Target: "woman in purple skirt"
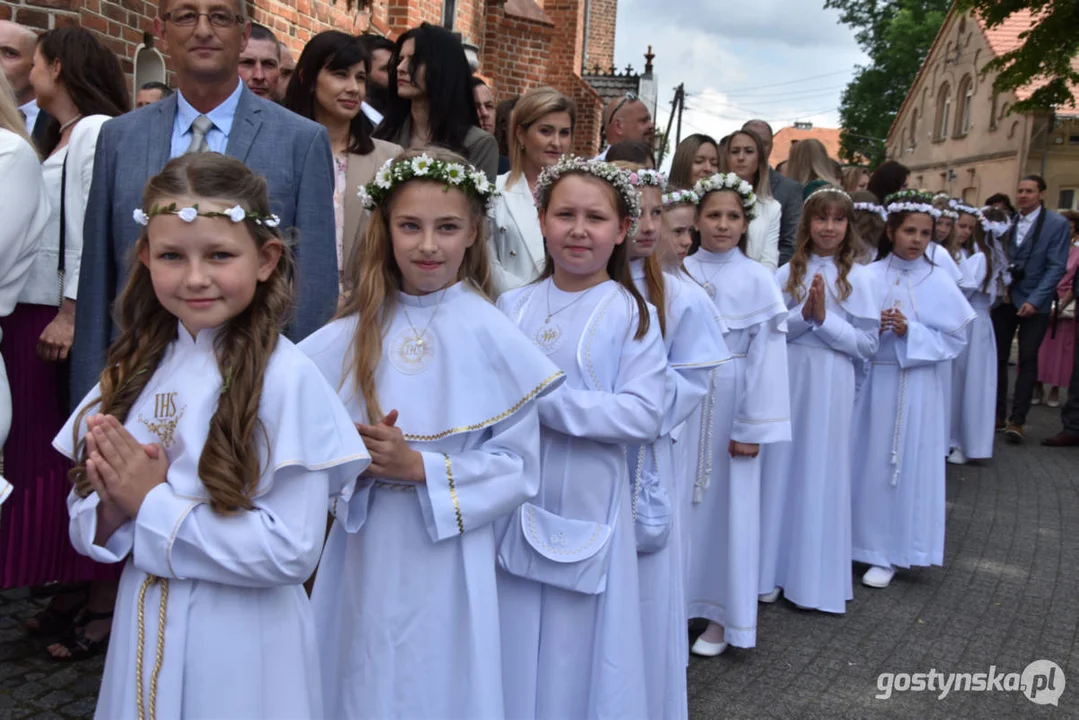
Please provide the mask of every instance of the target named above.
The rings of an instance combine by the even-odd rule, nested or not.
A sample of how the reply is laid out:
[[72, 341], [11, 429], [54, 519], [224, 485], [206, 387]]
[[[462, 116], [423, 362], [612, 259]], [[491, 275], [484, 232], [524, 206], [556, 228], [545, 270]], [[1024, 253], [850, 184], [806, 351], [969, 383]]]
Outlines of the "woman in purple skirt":
[[53, 117], [40, 150], [46, 192], [51, 208], [36, 256], [12, 314], [0, 320], [7, 373], [14, 381], [11, 388], [12, 428], [4, 448], [5, 476], [13, 488], [0, 517], [0, 588], [49, 585], [54, 591], [50, 606], [24, 624], [30, 634], [60, 637], [48, 650], [57, 659], [79, 659], [101, 652], [109, 634], [118, 567], [99, 565], [76, 553], [69, 540], [66, 498], [71, 488], [67, 475], [70, 463], [52, 448], [51, 441], [64, 424], [70, 408], [66, 394], [68, 370], [67, 361], [73, 339], [84, 213], [91, 183], [96, 142], [102, 124], [131, 107], [124, 77], [116, 56], [83, 28], [67, 27], [46, 31], [38, 41], [28, 76], [39, 107]]

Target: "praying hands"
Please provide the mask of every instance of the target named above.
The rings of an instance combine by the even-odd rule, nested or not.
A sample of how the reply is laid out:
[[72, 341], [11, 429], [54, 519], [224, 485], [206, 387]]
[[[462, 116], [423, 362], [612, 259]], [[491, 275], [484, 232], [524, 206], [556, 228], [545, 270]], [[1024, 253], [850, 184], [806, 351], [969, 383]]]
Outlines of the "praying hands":
[[818, 272], [813, 279], [802, 312], [803, 319], [809, 322], [813, 322], [819, 325], [825, 321], [826, 313], [825, 287], [823, 277]]
[[907, 332], [908, 326], [907, 320], [904, 314], [897, 308], [889, 310], [884, 310], [881, 314], [881, 325], [880, 330], [881, 334], [888, 331], [892, 331], [899, 337], [905, 337]]

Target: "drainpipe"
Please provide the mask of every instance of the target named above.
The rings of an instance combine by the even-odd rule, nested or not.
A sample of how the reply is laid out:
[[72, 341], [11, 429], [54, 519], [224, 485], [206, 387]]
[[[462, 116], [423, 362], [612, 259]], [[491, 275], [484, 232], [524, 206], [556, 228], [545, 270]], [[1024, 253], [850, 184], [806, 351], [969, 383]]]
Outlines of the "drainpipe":
[[580, 74], [583, 75], [587, 73], [587, 53], [589, 33], [590, 7], [590, 0], [584, 0], [584, 23], [583, 30], [582, 53], [582, 65]]

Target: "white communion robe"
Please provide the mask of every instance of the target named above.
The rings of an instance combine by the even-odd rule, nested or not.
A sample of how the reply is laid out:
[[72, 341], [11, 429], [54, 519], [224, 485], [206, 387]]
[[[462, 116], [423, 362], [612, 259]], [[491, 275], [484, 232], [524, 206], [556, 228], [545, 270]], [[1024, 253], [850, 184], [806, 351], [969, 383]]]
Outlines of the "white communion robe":
[[957, 357], [965, 343], [967, 327], [976, 315], [953, 279], [922, 257], [912, 261], [890, 255], [870, 266], [883, 298], [881, 309], [899, 308], [908, 320], [907, 336], [900, 338], [890, 331], [884, 333], [855, 404], [852, 479], [852, 556], [855, 561], [881, 567], [942, 565], [945, 528], [945, 457], [948, 425], [940, 397], [943, 391], [938, 366]]
[[[495, 559], [497, 542], [494, 523], [534, 495], [539, 487], [539, 421], [536, 400], [560, 385], [565, 376], [487, 300], [470, 285], [463, 282], [424, 296], [398, 295], [374, 379], [383, 413], [398, 410], [397, 423], [410, 447], [422, 454], [427, 480], [420, 484], [387, 478], [361, 478], [348, 505], [339, 502], [311, 597], [322, 659], [326, 716], [332, 718], [501, 718], [504, 711]], [[362, 395], [350, 369], [358, 317], [335, 320], [306, 339], [301, 346], [338, 392], [354, 422], [369, 423]]]
[[[682, 542], [694, 479], [683, 463], [676, 462], [675, 441], [689, 443], [691, 438], [684, 436], [684, 423], [694, 412], [698, 412], [710, 388], [711, 374], [716, 367], [732, 360], [722, 336], [721, 328], [707, 294], [689, 278], [665, 274], [666, 326], [664, 341], [668, 360], [666, 401], [662, 434], [653, 444], [629, 446], [628, 451], [630, 478], [639, 477], [638, 458], [642, 456], [646, 467], [653, 468], [672, 505], [671, 528], [667, 544], [655, 552], [637, 553], [648, 699], [648, 718], [673, 720], [688, 717], [686, 673], [688, 646], [684, 567]], [[649, 301], [643, 258], [631, 261], [631, 275], [639, 292]]]
[[[942, 390], [940, 399], [943, 403], [945, 423], [944, 427], [946, 446], [951, 445], [950, 440], [956, 431], [951, 427], [953, 415], [952, 403], [953, 399], [953, 361], [940, 362], [936, 367]], [[962, 281], [962, 272], [959, 265], [947, 249], [937, 242], [931, 241], [928, 246], [925, 253], [932, 262], [949, 276], [959, 286]], [[945, 456], [951, 448], [945, 446]]]
[[960, 448], [968, 459], [986, 459], [992, 457], [993, 449], [997, 386], [997, 365], [996, 342], [990, 311], [996, 297], [997, 277], [1005, 270], [997, 265], [984, 292], [982, 287], [988, 271], [985, 253], [978, 251], [965, 258], [960, 266], [963, 273], [960, 288], [977, 314], [969, 328], [967, 344], [953, 363], [952, 428], [952, 446]]
[[724, 627], [726, 642], [739, 647], [755, 647], [756, 635], [760, 539], [760, 456], [731, 458], [728, 447], [731, 440], [762, 445], [791, 440], [786, 339], [786, 309], [771, 270], [747, 258], [738, 248], [720, 254], [701, 249], [685, 260], [686, 271], [708, 291], [727, 330], [725, 341], [735, 360], [733, 373], [716, 372], [714, 386], [705, 404], [705, 434], [709, 447], [708, 473], [696, 490], [691, 513], [691, 553], [687, 599], [689, 617], [705, 618]]
[[652, 441], [660, 435], [665, 401], [667, 358], [654, 309], [646, 335], [637, 340], [638, 308], [627, 291], [611, 280], [581, 292], [561, 292], [549, 278], [502, 295], [498, 305], [567, 374], [566, 384], [540, 400], [542, 476], [539, 494], [510, 519], [500, 552], [499, 594], [503, 641], [503, 675], [507, 718], [571, 719], [647, 717], [646, 687], [636, 548], [625, 446]]
[[[122, 525], [103, 546], [94, 545], [99, 495], [69, 496], [70, 535], [76, 550], [102, 563], [126, 562], [120, 582], [96, 716], [103, 720], [203, 718], [323, 718], [320, 665], [312, 610], [302, 585], [314, 570], [322, 549], [330, 498], [347, 499], [370, 458], [343, 407], [315, 367], [287, 338], [280, 337], [264, 374], [258, 415], [266, 434], [259, 441], [263, 469], [251, 510], [225, 515], [213, 511], [197, 468], [223, 386], [214, 351], [215, 331], [204, 330], [194, 339], [183, 327], [129, 413], [125, 426], [140, 444], [160, 443], [170, 461], [166, 482], [148, 492], [136, 518]], [[56, 437], [54, 447], [69, 458], [74, 456], [76, 412]], [[81, 402], [79, 411], [99, 397], [99, 385]], [[80, 439], [86, 434], [85, 422], [78, 429]]]
[[[866, 266], [854, 264], [846, 277], [852, 292], [841, 301], [835, 257], [810, 256], [801, 285], [803, 293], [799, 300], [787, 292], [790, 264], [781, 267], [775, 276], [788, 310], [788, 366], [791, 395], [791, 442], [772, 443], [763, 449], [761, 489], [761, 564], [759, 591], [764, 594], [782, 586], [786, 597], [800, 607], [843, 614], [846, 602], [853, 599], [851, 572], [851, 427], [855, 396], [855, 366], [871, 358], [879, 345], [880, 309], [878, 285]], [[804, 319], [802, 313], [814, 276], [820, 274], [825, 280], [825, 322]]]

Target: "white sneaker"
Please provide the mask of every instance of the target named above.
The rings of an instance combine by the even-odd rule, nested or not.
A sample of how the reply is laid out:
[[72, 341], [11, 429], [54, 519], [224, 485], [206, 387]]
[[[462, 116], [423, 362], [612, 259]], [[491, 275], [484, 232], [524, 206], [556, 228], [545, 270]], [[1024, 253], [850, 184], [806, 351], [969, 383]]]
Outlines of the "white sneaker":
[[875, 588], [886, 588], [890, 583], [895, 573], [895, 568], [890, 566], [888, 567], [872, 566], [864, 575], [862, 579], [862, 583], [867, 586]]
[[954, 465], [963, 465], [967, 463], [967, 458], [959, 447], [955, 447], [947, 458], [947, 462]]
[[758, 598], [759, 602], [771, 604], [777, 601], [781, 593], [781, 589], [777, 587], [770, 592], [759, 594]]
[[691, 652], [696, 655], [704, 657], [714, 657], [723, 653], [728, 647], [728, 642], [713, 643], [706, 641], [699, 637], [691, 648]]

